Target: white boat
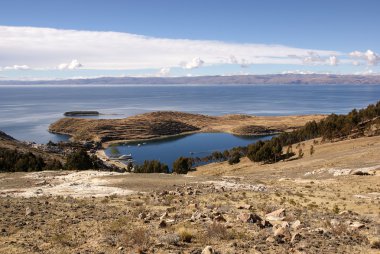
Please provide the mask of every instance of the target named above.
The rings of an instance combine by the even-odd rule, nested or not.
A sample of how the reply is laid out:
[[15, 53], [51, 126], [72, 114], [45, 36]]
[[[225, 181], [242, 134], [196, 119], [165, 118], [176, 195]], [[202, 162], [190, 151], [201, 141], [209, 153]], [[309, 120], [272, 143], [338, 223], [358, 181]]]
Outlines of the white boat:
[[122, 155], [119, 157], [117, 158], [120, 160], [125, 160], [132, 159], [132, 155], [130, 154], [126, 154], [128, 155]]
[[125, 154], [127, 155], [122, 155], [118, 157], [111, 157], [108, 159], [115, 160], [128, 160], [132, 159], [132, 155], [130, 154]]

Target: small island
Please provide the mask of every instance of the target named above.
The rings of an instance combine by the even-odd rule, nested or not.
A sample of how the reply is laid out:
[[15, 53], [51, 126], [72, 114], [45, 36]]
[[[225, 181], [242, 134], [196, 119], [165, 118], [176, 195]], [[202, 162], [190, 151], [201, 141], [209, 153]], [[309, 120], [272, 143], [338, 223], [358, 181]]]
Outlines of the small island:
[[97, 116], [101, 114], [97, 111], [68, 111], [70, 112], [66, 112], [65, 111], [64, 116]]

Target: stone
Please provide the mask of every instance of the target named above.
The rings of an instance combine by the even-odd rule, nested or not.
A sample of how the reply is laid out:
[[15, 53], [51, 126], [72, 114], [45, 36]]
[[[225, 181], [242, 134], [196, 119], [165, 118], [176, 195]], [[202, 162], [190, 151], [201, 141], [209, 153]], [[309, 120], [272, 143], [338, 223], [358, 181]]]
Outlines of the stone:
[[265, 219], [269, 221], [282, 221], [286, 218], [284, 217], [270, 216], [265, 216]]
[[34, 213], [31, 209], [30, 207], [26, 207], [25, 214], [25, 216], [33, 216], [34, 214]]
[[272, 236], [270, 236], [266, 238], [266, 242], [273, 243], [277, 240]]
[[165, 220], [161, 220], [159, 224], [159, 228], [163, 228], [167, 227], [167, 224]]
[[244, 209], [248, 210], [252, 209], [252, 205], [246, 204], [242, 204], [244, 205], [240, 205], [236, 208], [239, 209]]
[[278, 227], [280, 228], [275, 229], [273, 235], [278, 242], [282, 242], [283, 239], [291, 240], [291, 235], [288, 228]]
[[249, 213], [240, 213], [238, 216], [238, 220], [239, 220], [246, 223], [255, 223], [262, 222], [262, 220], [257, 214]]
[[121, 246], [117, 249], [120, 251], [124, 250], [124, 248], [125, 247]]
[[214, 254], [215, 253], [212, 247], [210, 246], [206, 246], [203, 250], [201, 254]]
[[302, 240], [302, 235], [298, 232], [297, 232], [293, 234], [291, 238], [291, 243], [293, 243], [298, 242]]
[[265, 215], [265, 218], [270, 221], [280, 221], [284, 220], [286, 215], [285, 210], [285, 209], [281, 208], [283, 209], [279, 209]]
[[357, 229], [361, 229], [365, 227], [365, 225], [357, 221], [353, 222], [349, 225], [351, 228], [356, 230]]
[[172, 213], [176, 211], [176, 207], [168, 207], [166, 210], [167, 213]]
[[278, 227], [278, 228], [274, 230], [274, 234], [272, 234], [276, 237], [277, 236], [284, 236], [285, 232], [285, 229], [281, 227]]
[[195, 221], [198, 220], [202, 217], [202, 213], [201, 213], [198, 211], [197, 211], [193, 213], [191, 217], [191, 221]]
[[167, 212], [163, 213], [163, 214], [160, 218], [160, 220], [163, 220], [169, 217], [168, 212]]
[[297, 220], [291, 223], [291, 229], [296, 230], [300, 228], [301, 226], [301, 222], [298, 220]]
[[288, 222], [284, 221], [280, 224], [282, 228], [289, 228], [290, 226]]
[[139, 213], [138, 218], [140, 219], [144, 219], [148, 216], [143, 212], [141, 213]]
[[336, 219], [331, 219], [330, 222], [331, 226], [334, 227], [339, 226], [341, 223]]
[[218, 214], [220, 215], [216, 215], [214, 218], [214, 221], [221, 222], [226, 222], [226, 220], [223, 216], [222, 214]]

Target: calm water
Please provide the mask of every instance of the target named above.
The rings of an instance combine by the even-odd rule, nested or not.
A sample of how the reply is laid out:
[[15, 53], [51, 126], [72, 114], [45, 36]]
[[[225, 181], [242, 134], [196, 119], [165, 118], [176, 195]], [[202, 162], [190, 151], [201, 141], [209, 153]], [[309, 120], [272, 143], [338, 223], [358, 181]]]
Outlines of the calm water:
[[[180, 156], [191, 157], [205, 157], [215, 151], [219, 151], [223, 152], [224, 150], [239, 146], [246, 146], [259, 140], [271, 139], [271, 136], [239, 136], [223, 133], [199, 133], [195, 134], [177, 137], [161, 140], [149, 141], [145, 143], [141, 142], [126, 143], [117, 147], [117, 151], [121, 154], [132, 154], [133, 158], [137, 164], [141, 164], [146, 160], [158, 160], [167, 164], [171, 168], [174, 161]], [[105, 151], [108, 156], [112, 155], [112, 148], [110, 147]]]
[[380, 85], [230, 85], [189, 86], [105, 85], [74, 85], [70, 86], [50, 85], [14, 86], [0, 86], [0, 129], [20, 140], [28, 140], [43, 143], [50, 140], [57, 141], [66, 138], [51, 134], [47, 131], [49, 124], [62, 117], [65, 111], [80, 110], [97, 110], [108, 115], [101, 116], [107, 118], [120, 118], [141, 113], [158, 110], [174, 110], [215, 115], [220, 115], [230, 113], [241, 113], [259, 115], [275, 115], [329, 113], [346, 113], [354, 107], [361, 108], [380, 99]]

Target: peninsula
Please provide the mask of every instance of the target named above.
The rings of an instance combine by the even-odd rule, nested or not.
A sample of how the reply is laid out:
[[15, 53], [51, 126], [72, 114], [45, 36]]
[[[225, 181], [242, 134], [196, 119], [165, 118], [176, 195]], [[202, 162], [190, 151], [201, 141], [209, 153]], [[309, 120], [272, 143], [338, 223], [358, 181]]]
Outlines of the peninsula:
[[170, 111], [160, 111], [156, 112], [147, 113], [121, 119], [94, 119], [72, 118], [63, 118], [50, 125], [49, 131], [53, 133], [64, 134], [70, 135], [74, 141], [118, 142], [129, 140], [144, 140], [197, 132], [223, 132], [238, 135], [268, 135], [292, 130], [302, 126], [306, 123], [313, 120], [319, 121], [325, 117], [324, 115], [275, 116], [258, 116], [242, 115], [238, 114], [234, 115], [212, 116]]

